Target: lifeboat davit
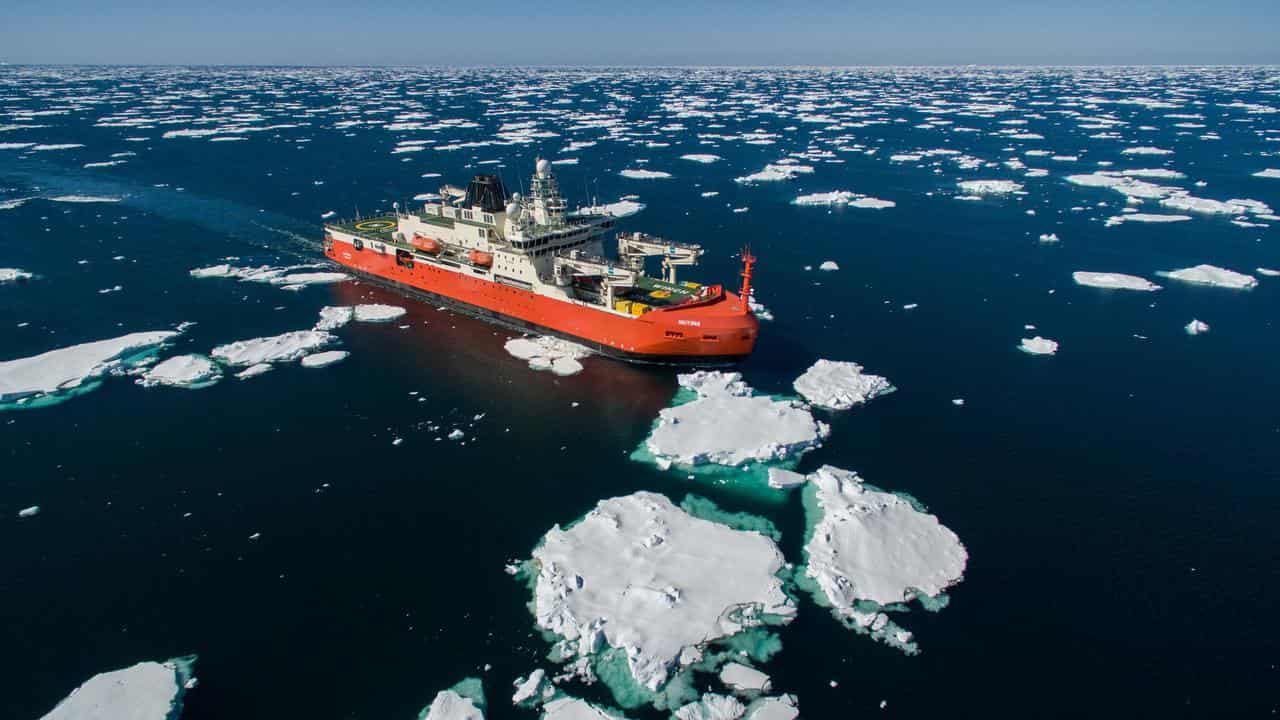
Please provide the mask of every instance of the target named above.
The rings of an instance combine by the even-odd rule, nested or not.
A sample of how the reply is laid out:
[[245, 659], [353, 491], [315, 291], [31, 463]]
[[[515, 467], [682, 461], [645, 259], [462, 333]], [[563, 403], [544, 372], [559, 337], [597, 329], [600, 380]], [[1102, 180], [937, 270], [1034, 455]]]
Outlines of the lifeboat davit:
[[493, 262], [493, 257], [491, 253], [475, 250], [471, 250], [468, 255], [469, 260], [473, 265], [481, 267], [490, 267]]
[[414, 234], [411, 244], [416, 248], [430, 254], [435, 255], [440, 253], [442, 248], [441, 243], [436, 239], [418, 234]]

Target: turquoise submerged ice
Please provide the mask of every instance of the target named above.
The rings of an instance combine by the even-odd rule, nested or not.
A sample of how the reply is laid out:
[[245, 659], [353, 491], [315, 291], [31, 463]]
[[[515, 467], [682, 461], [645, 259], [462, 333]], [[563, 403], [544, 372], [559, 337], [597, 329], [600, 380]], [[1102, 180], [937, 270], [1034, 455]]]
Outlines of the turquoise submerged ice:
[[0, 362], [0, 408], [53, 404], [93, 389], [104, 375], [126, 371], [150, 360], [166, 341], [178, 335], [175, 331], [153, 331], [133, 333], [118, 337], [56, 349], [35, 356]]
[[474, 678], [467, 678], [450, 688], [439, 692], [428, 707], [419, 714], [419, 720], [484, 720], [484, 710], [486, 706], [481, 680]]
[[738, 530], [694, 516], [656, 493], [641, 492], [602, 501], [591, 512], [567, 528], [555, 527], [544, 536], [530, 563], [534, 594], [533, 608], [537, 626], [558, 640], [552, 656], [565, 661], [589, 657], [600, 679], [610, 686], [619, 702], [627, 706], [650, 700], [664, 706], [678, 698], [656, 699], [666, 685], [687, 682], [680, 670], [704, 661], [704, 652], [711, 642], [724, 641], [761, 625], [789, 623], [796, 610], [779, 577], [785, 562], [774, 540], [755, 532]]

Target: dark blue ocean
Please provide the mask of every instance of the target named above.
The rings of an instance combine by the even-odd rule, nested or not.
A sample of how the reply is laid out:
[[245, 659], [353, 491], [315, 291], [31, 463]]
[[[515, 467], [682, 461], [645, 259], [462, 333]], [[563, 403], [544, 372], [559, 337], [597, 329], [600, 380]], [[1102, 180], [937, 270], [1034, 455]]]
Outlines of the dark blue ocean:
[[[757, 254], [756, 295], [771, 311], [755, 353], [737, 369], [757, 391], [782, 394], [817, 358], [857, 361], [899, 389], [849, 413], [818, 413], [833, 432], [798, 468], [833, 464], [919, 499], [964, 541], [970, 565], [945, 610], [902, 615], [924, 652], [913, 657], [849, 631], [802, 593], [797, 621], [780, 631], [784, 650], [764, 666], [777, 690], [797, 694], [802, 717], [1264, 717], [1280, 709], [1280, 380], [1280, 280], [1256, 269], [1280, 267], [1276, 211], [1250, 204], [1217, 213], [1181, 210], [1066, 178], [1104, 172], [1166, 186], [1165, 196], [1279, 205], [1280, 113], [1280, 68], [1198, 68], [755, 70], [0, 67], [0, 265], [35, 275], [0, 287], [0, 360], [192, 321], [164, 354], [207, 353], [214, 345], [312, 327], [321, 306], [379, 301], [409, 308], [403, 319], [336, 330], [350, 358], [323, 370], [284, 365], [261, 377], [199, 389], [143, 388], [120, 376], [60, 404], [0, 412], [0, 718], [38, 718], [94, 673], [194, 653], [200, 685], [186, 696], [185, 720], [292, 717], [408, 720], [464, 675], [483, 678], [493, 718], [535, 716], [508, 703], [512, 679], [546, 663], [524, 586], [503, 572], [553, 526], [577, 519], [602, 499], [646, 488], [679, 500], [689, 491], [774, 521], [787, 559], [799, 563], [805, 522], [798, 495], [770, 498], [696, 481], [628, 459], [676, 391], [675, 372], [590, 357], [575, 377], [533, 371], [502, 348], [510, 332], [359, 282], [298, 290], [187, 274], [231, 256], [241, 265], [318, 262], [322, 213], [371, 214], [485, 171], [526, 186], [535, 158], [573, 159], [553, 166], [571, 203], [636, 196], [648, 207], [619, 225], [705, 246], [708, 255], [690, 278], [736, 286], [740, 247]], [[1243, 290], [1188, 284], [1154, 274], [1205, 263], [1255, 276], [1258, 286]], [[1152, 294], [1078, 286], [1072, 271], [1126, 272], [1165, 286]], [[797, 196], [845, 190], [895, 203], [884, 209], [793, 205]], [[781, 160], [808, 168], [785, 181], [734, 182]], [[1106, 224], [1128, 206], [1142, 214], [1184, 214], [1190, 220]], [[1056, 356], [1029, 356], [1016, 346], [1036, 334], [1060, 342]], [[1011, 180], [1017, 191], [972, 195], [960, 181]], [[627, 179], [624, 168], [670, 173], [662, 179]], [[466, 429], [467, 443], [437, 439], [450, 427]], [[1212, 329], [1193, 338], [1183, 329], [1194, 317]], [[680, 158], [688, 153], [719, 156], [709, 165]], [[603, 686], [581, 694], [608, 703]]]

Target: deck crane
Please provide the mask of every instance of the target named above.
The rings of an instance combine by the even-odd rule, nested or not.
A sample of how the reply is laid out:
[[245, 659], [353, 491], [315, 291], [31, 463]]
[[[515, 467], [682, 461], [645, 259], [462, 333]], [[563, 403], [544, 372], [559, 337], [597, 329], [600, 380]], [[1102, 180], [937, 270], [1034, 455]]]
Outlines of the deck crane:
[[634, 271], [639, 272], [643, 271], [645, 258], [653, 256], [662, 257], [663, 278], [667, 283], [676, 284], [676, 266], [695, 266], [704, 251], [700, 245], [673, 242], [638, 232], [628, 234], [618, 233], [618, 256], [621, 264]]

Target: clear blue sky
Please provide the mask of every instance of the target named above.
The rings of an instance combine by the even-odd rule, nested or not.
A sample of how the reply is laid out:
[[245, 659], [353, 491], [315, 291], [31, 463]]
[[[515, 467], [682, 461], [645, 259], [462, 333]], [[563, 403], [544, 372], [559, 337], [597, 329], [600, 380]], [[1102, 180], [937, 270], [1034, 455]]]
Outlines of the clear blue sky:
[[617, 0], [528, 0], [518, 3], [477, 0], [382, 0], [337, 2], [285, 0], [187, 0], [116, 2], [109, 0], [6, 0], [0, 12], [0, 60], [15, 63], [287, 64], [435, 64], [464, 65], [511, 64], [778, 65], [937, 64], [1280, 63], [1280, 0], [1074, 0], [1003, 2], [992, 0], [906, 0], [805, 2]]

